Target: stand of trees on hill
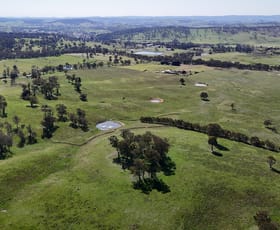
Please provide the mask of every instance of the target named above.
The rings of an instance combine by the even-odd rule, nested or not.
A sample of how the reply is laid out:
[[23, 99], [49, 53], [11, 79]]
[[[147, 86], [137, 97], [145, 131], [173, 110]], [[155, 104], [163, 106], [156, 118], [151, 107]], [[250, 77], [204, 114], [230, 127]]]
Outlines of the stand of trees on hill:
[[63, 122], [70, 121], [70, 122], [69, 126], [76, 129], [79, 128], [85, 132], [89, 130], [88, 124], [89, 125], [88, 121], [86, 117], [86, 112], [83, 110], [79, 108], [76, 110], [76, 114], [71, 112], [68, 113], [67, 108], [64, 104], [57, 104], [56, 107], [57, 117], [55, 117], [53, 113], [52, 108], [47, 105], [42, 105], [41, 109], [44, 113], [43, 119], [41, 122], [42, 128], [43, 126], [42, 138], [50, 138], [54, 135], [53, 134], [58, 127], [55, 123], [56, 121], [61, 122]]
[[17, 143], [17, 147], [21, 148], [25, 146], [25, 144], [31, 145], [37, 143], [37, 135], [36, 133], [31, 126], [32, 125], [25, 126], [25, 124], [20, 124], [20, 118], [17, 116], [13, 116], [13, 121], [15, 125], [14, 129], [12, 125], [12, 124], [6, 121], [4, 123], [0, 123], [0, 159], [4, 159], [9, 157], [13, 154], [10, 150], [10, 149], [14, 144], [14, 138], [18, 136], [19, 142]]
[[123, 130], [121, 134], [122, 140], [120, 140], [115, 136], [111, 136], [109, 139], [111, 144], [117, 151], [118, 156], [115, 160], [116, 163], [121, 164], [123, 170], [128, 169], [132, 172], [131, 173], [138, 179], [133, 183], [135, 189], [141, 189], [143, 192], [148, 193], [153, 189], [156, 189], [160, 191], [165, 193], [170, 191], [169, 186], [165, 184], [162, 180], [157, 177], [157, 174], [161, 172], [165, 175], [169, 176], [175, 174], [176, 165], [167, 154], [169, 149], [169, 144], [167, 140], [152, 134], [153, 133], [147, 132], [142, 135], [136, 135], [129, 130]]

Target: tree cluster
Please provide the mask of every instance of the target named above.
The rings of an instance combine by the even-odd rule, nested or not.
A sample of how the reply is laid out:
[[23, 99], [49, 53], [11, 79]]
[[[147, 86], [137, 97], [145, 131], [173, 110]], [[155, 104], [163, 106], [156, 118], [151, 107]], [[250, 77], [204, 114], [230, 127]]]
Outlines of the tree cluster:
[[6, 112], [6, 108], [8, 104], [7, 103], [6, 98], [2, 95], [0, 95], [0, 115], [1, 117], [5, 117], [7, 116]]
[[123, 56], [119, 56], [116, 54], [115, 53], [114, 58], [113, 60], [111, 55], [110, 57], [109, 55], [108, 66], [110, 65], [110, 67], [113, 63], [114, 65], [121, 64], [123, 66], [127, 66], [131, 65], [131, 60], [127, 59], [124, 60], [122, 57]]
[[259, 71], [279, 71], [280, 69], [280, 65], [274, 65], [274, 66], [266, 64], [259, 63], [245, 64], [239, 62], [235, 62], [216, 60], [212, 59], [208, 60], [197, 59], [193, 59], [191, 63], [195, 65], [204, 65], [213, 67], [228, 68], [235, 68], [245, 70], [245, 69]]
[[79, 108], [78, 108], [75, 115], [75, 113], [69, 113], [70, 126], [74, 128], [80, 128], [84, 131], [88, 131], [88, 122], [86, 118], [86, 112], [83, 110]]
[[4, 159], [10, 156], [11, 154], [10, 148], [13, 146], [13, 134], [11, 126], [9, 123], [5, 122], [3, 125], [1, 122], [0, 137], [0, 159]]
[[279, 133], [278, 132], [275, 126], [274, 126], [272, 121], [268, 119], [264, 121], [265, 128], [269, 129], [270, 130], [275, 133]]
[[222, 128], [219, 124], [215, 124], [201, 125], [197, 123], [193, 123], [181, 120], [175, 120], [171, 118], [148, 117], [141, 117], [140, 119], [142, 123], [159, 124], [166, 125], [176, 127], [182, 129], [195, 131], [205, 133], [211, 136], [219, 137], [235, 141], [240, 142], [262, 148], [272, 151], [276, 152], [280, 152], [280, 146], [278, 146], [274, 143], [269, 140], [264, 140], [266, 141], [261, 140], [259, 137], [255, 136], [249, 137], [246, 135], [241, 133], [228, 130]]
[[25, 124], [20, 124], [20, 119], [17, 115], [13, 117], [13, 121], [17, 127], [13, 128], [12, 125], [8, 122], [0, 123], [0, 159], [4, 159], [12, 155], [10, 149], [13, 145], [14, 141], [13, 140], [16, 136], [19, 141], [16, 146], [22, 148], [25, 144], [29, 144], [29, 145], [37, 143], [37, 138], [36, 140], [37, 135], [35, 131], [32, 129], [31, 125], [25, 126]]
[[152, 134], [153, 133], [147, 132], [142, 135], [136, 135], [129, 130], [123, 130], [121, 134], [122, 140], [120, 140], [115, 136], [111, 136], [109, 139], [112, 147], [116, 148], [118, 155], [114, 162], [120, 163], [123, 169], [129, 169], [133, 175], [138, 179], [134, 184], [134, 188], [139, 189], [148, 194], [152, 189], [157, 189], [163, 192], [168, 192], [169, 188], [164, 182], [157, 177], [157, 173], [162, 172], [167, 176], [175, 174], [176, 165], [167, 154], [169, 149], [169, 144], [167, 140]]
[[52, 108], [47, 105], [43, 105], [40, 109], [44, 112], [44, 116], [42, 121], [41, 124], [43, 128], [42, 138], [50, 138], [54, 135], [53, 134], [58, 127], [55, 123], [56, 121], [60, 122], [63, 122], [70, 121], [70, 126], [74, 128], [80, 128], [84, 131], [88, 131], [88, 122], [86, 118], [86, 112], [83, 110], [79, 108], [77, 109], [76, 113], [68, 113], [67, 108], [64, 104], [57, 104], [56, 107], [57, 117], [55, 117], [53, 113]]
[[21, 98], [24, 100], [29, 100], [30, 102], [31, 107], [33, 107], [33, 105], [38, 103], [38, 99], [36, 95], [40, 93], [44, 95], [45, 99], [52, 100], [57, 99], [57, 97], [61, 95], [59, 89], [60, 89], [60, 85], [56, 76], [52, 76], [47, 79], [46, 79], [39, 77], [35, 78], [32, 80], [32, 84], [28, 83], [26, 86], [26, 84], [22, 84], [22, 89]]
[[[0, 59], [28, 58], [33, 58], [51, 56], [58, 56], [62, 54], [69, 53], [86, 53], [88, 57], [94, 54], [99, 53], [107, 54], [109, 51], [108, 49], [100, 46], [88, 47], [85, 42], [81, 42], [78, 38], [70, 37], [65, 34], [57, 33], [27, 33], [17, 32], [10, 33], [0, 32], [1, 39], [0, 44]], [[64, 43], [64, 39], [68, 39], [72, 43]]]
[[53, 114], [52, 109], [47, 105], [43, 105], [41, 108], [41, 109], [44, 113], [44, 116], [42, 122], [41, 120], [41, 124], [43, 128], [42, 138], [51, 138], [54, 132], [57, 128], [57, 126], [55, 124], [56, 119]]
[[161, 63], [163, 65], [172, 65], [177, 66], [183, 64], [190, 64], [194, 55], [194, 53], [192, 52], [186, 52], [184, 53], [177, 53], [173, 55], [169, 55], [161, 56], [162, 55], [154, 56], [150, 56], [134, 54], [127, 54], [127, 56], [128, 56], [135, 59], [139, 59], [143, 61], [147, 61], [149, 62], [153, 61]]
[[[16, 114], [13, 118], [13, 122], [14, 122], [16, 126], [13, 130], [13, 133], [17, 135], [19, 139], [17, 146], [21, 148], [24, 147], [25, 144], [33, 144], [37, 143], [37, 133], [32, 129], [31, 125], [25, 126], [25, 124], [18, 125], [20, 124], [20, 119]], [[10, 125], [9, 129], [11, 129], [13, 127]], [[24, 131], [25, 129], [26, 127], [26, 131]]]
[[222, 44], [218, 44], [214, 45], [209, 45], [211, 48], [212, 52], [217, 53], [235, 52], [246, 53], [252, 53], [255, 49], [255, 47], [250, 45], [242, 44], [236, 44], [235, 46], [231, 46]]
[[68, 75], [66, 75], [66, 77], [69, 83], [70, 82], [73, 86], [74, 85], [75, 92], [76, 91], [78, 91], [76, 92], [81, 93], [81, 89], [82, 83], [81, 83], [82, 81], [80, 77], [76, 77], [75, 74], [72, 74], [72, 76]]
[[81, 88], [82, 84], [82, 79], [80, 77], [76, 77], [76, 75], [75, 74], [69, 75], [71, 74], [66, 74], [66, 78], [68, 81], [68, 83], [71, 83], [74, 87], [75, 91], [79, 93], [80, 95], [80, 100], [83, 101], [87, 101], [87, 94], [83, 93], [82, 92]]

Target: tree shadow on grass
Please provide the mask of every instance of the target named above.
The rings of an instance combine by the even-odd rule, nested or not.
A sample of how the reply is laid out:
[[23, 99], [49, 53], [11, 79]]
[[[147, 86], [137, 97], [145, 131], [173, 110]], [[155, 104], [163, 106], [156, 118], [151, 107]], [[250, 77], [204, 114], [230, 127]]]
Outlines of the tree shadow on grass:
[[133, 188], [137, 190], [141, 190], [143, 193], [148, 194], [154, 189], [162, 193], [166, 193], [170, 192], [170, 188], [162, 179], [154, 178], [155, 179], [150, 178], [146, 178], [146, 179], [133, 182]]
[[280, 170], [273, 168], [271, 168], [272, 171], [278, 174], [280, 174]]
[[265, 127], [268, 129], [277, 134], [278, 134], [278, 132], [276, 128], [272, 126], [273, 127]]
[[32, 105], [26, 105], [26, 107], [31, 108], [38, 108], [39, 106], [40, 105], [36, 105], [30, 106]]
[[214, 151], [211, 152], [211, 153], [216, 156], [218, 157], [222, 157], [223, 155], [224, 154]]
[[222, 145], [218, 144], [214, 146], [216, 147], [216, 148], [221, 151], [228, 151], [230, 150], [226, 147]]

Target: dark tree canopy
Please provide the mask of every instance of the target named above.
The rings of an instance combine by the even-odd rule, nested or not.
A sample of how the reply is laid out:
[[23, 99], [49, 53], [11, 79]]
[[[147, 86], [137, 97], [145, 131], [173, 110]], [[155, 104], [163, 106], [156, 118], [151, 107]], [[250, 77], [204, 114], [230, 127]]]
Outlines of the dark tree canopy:
[[2, 117], [5, 117], [6, 115], [6, 109], [7, 105], [6, 98], [4, 96], [0, 95], [0, 112]]
[[207, 101], [208, 99], [208, 93], [206, 92], [201, 92], [200, 94], [201, 100]]
[[[171, 175], [175, 173], [176, 165], [167, 154], [169, 149], [169, 144], [167, 140], [152, 134], [153, 133], [147, 132], [142, 135], [136, 135], [129, 130], [123, 130], [121, 135], [123, 139], [119, 141], [116, 136], [112, 136], [109, 138], [111, 145], [118, 151], [118, 156], [115, 160], [122, 165], [122, 169], [128, 169], [137, 177], [138, 181], [135, 183], [136, 187], [139, 186], [143, 191], [143, 186], [147, 189], [147, 185], [151, 187], [148, 190], [158, 187], [156, 185], [158, 183], [162, 186], [166, 186], [163, 181], [157, 178], [157, 173], [162, 172], [166, 175]], [[165, 187], [168, 191], [167, 187]]]
[[62, 121], [63, 122], [67, 121], [67, 115], [66, 117], [67, 113], [67, 107], [63, 104], [57, 104], [56, 107], [56, 109], [58, 117], [58, 121]]
[[41, 122], [42, 127], [43, 125], [43, 129], [42, 138], [51, 138], [53, 133], [54, 132], [56, 128], [55, 124], [56, 118], [54, 117], [52, 112], [50, 108], [48, 107], [44, 108], [41, 109], [44, 110], [44, 117], [42, 121]]
[[268, 156], [267, 161], [271, 170], [273, 167], [272, 166], [276, 163], [276, 159], [272, 156]]
[[207, 134], [210, 136], [218, 137], [221, 136], [223, 131], [220, 125], [215, 123], [211, 123], [213, 124], [209, 124], [207, 127]]

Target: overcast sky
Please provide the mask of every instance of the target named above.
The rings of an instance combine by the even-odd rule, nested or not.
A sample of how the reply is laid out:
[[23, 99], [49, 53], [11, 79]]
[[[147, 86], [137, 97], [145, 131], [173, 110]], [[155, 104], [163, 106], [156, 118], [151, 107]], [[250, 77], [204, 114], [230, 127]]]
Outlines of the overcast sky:
[[98, 16], [201, 16], [208, 15], [206, 16], [235, 15], [280, 15], [280, 0], [4, 0], [0, 0], [6, 2], [1, 4], [0, 11], [0, 17], [12, 16], [13, 17], [20, 17], [24, 16], [33, 17], [75, 17]]

